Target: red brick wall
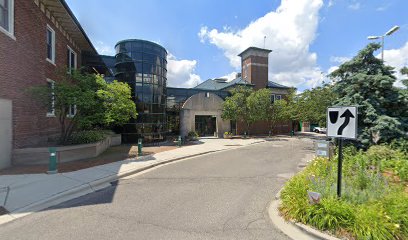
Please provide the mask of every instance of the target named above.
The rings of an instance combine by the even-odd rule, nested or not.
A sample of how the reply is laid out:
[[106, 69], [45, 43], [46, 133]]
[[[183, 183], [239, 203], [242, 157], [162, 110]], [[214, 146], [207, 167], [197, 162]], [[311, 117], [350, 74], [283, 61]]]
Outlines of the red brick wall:
[[[33, 0], [15, 0], [14, 25], [14, 34], [16, 40], [14, 40], [0, 31], [0, 98], [11, 99], [13, 104], [13, 144], [14, 148], [20, 148], [32, 146], [37, 146], [47, 141], [49, 135], [58, 134], [58, 123], [56, 117], [46, 117], [47, 109], [39, 107], [39, 104], [33, 100], [26, 90], [35, 85], [45, 85], [47, 78], [58, 81], [56, 73], [57, 69], [67, 66], [67, 44], [77, 53], [78, 66], [80, 66], [80, 59], [81, 53], [79, 49], [72, 46], [57, 27], [52, 23], [34, 2]], [[45, 60], [47, 55], [46, 46], [46, 28], [47, 24], [53, 28], [55, 32], [56, 44], [56, 54], [55, 58], [56, 66]]]
[[[251, 83], [255, 85], [254, 88], [256, 90], [261, 89], [267, 87], [268, 81], [268, 58], [266, 57], [254, 56], [250, 56], [244, 60], [242, 60], [242, 67], [246, 66], [247, 64], [247, 78], [243, 78], [246, 80]], [[266, 64], [266, 66], [260, 66], [255, 64]], [[244, 74], [244, 69], [242, 69], [242, 73]]]

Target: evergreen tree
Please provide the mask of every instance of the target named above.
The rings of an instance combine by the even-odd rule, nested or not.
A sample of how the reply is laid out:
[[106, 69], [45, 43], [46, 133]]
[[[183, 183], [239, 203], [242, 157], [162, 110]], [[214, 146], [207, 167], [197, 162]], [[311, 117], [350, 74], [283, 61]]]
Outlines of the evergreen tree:
[[341, 65], [339, 69], [330, 74], [331, 79], [335, 82], [334, 87], [334, 92], [339, 96], [336, 104], [345, 106], [352, 105], [358, 106], [359, 117], [358, 122], [358, 139], [359, 143], [366, 147], [373, 143], [373, 136], [379, 137], [379, 142], [390, 142], [391, 140], [405, 135], [408, 129], [408, 99], [399, 89], [393, 86], [396, 79], [394, 75], [393, 68], [384, 64], [383, 61], [374, 56], [374, 52], [380, 48], [381, 44], [372, 43], [363, 49], [351, 60]]

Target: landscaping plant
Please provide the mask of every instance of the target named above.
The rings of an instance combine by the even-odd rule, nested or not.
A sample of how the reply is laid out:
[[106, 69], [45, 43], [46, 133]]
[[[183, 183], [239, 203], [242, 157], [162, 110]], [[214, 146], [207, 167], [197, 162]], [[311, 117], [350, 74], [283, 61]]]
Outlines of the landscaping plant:
[[[371, 146], [366, 152], [352, 147], [345, 147], [344, 152], [343, 181], [342, 197], [338, 198], [336, 194], [337, 178], [337, 158], [330, 161], [326, 158], [318, 157], [304, 170], [288, 181], [281, 193], [282, 204], [280, 208], [282, 214], [285, 218], [311, 225], [316, 228], [343, 237], [354, 239], [408, 239], [408, 180], [405, 176], [405, 171], [408, 161], [408, 155], [387, 145]], [[322, 197], [319, 203], [311, 205], [308, 200], [307, 191], [319, 192]]]

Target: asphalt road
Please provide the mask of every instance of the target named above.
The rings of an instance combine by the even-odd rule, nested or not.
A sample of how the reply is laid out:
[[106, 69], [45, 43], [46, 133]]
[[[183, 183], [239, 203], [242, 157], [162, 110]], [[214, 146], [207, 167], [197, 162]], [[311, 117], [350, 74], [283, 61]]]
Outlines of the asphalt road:
[[130, 178], [124, 179], [111, 187], [61, 204], [51, 209], [42, 211], [0, 226], [0, 239], [155, 239], [284, 239], [289, 238], [275, 228], [268, 218], [267, 209], [271, 200], [290, 176], [299, 170], [298, 163], [312, 150], [312, 141], [307, 139], [295, 139], [287, 140], [273, 141], [193, 158], [164, 166]]

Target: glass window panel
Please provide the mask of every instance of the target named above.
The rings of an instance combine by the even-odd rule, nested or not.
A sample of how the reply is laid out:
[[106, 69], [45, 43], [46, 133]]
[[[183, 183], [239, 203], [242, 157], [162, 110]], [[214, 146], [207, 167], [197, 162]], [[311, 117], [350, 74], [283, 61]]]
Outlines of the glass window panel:
[[143, 73], [148, 74], [152, 74], [153, 72], [153, 66], [152, 64], [148, 64], [144, 63], [143, 66]]
[[153, 75], [153, 84], [156, 84], [157, 86], [158, 82], [158, 76], [157, 75]]
[[136, 82], [142, 82], [143, 80], [143, 75], [141, 73], [137, 73], [136, 72], [135, 77]]
[[150, 54], [146, 53], [143, 55], [143, 61], [151, 63], [155, 63], [156, 58], [155, 55]]
[[143, 81], [144, 83], [148, 83], [148, 84], [152, 83], [152, 75], [150, 74], [143, 74]]
[[8, 19], [9, 17], [8, 0], [0, 0], [0, 26], [1, 26], [8, 31], [9, 29]]
[[142, 56], [144, 55], [140, 52], [134, 52], [133, 50], [132, 55], [132, 59], [136, 61], [142, 61]]
[[142, 62], [136, 62], [135, 64], [134, 62], [135, 69], [136, 67], [136, 72], [140, 73], [144, 73], [143, 72], [142, 66], [143, 66]]
[[150, 51], [153, 47], [151, 43], [145, 42], [143, 44], [144, 49], [149, 49]]
[[142, 43], [140, 42], [132, 42], [132, 50], [135, 51], [142, 51]]
[[74, 52], [71, 52], [71, 68], [74, 69], [75, 69], [75, 60], [76, 56]]
[[126, 52], [127, 50], [125, 44], [126, 43], [120, 43], [119, 46], [119, 52], [121, 53], [122, 52]]

